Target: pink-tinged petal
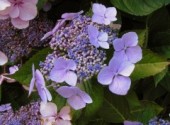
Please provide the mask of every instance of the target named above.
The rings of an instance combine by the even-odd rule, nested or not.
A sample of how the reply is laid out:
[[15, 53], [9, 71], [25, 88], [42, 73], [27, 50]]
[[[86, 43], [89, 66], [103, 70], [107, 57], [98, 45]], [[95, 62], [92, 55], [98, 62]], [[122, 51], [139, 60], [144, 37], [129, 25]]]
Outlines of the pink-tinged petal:
[[8, 59], [6, 55], [1, 51], [0, 52], [0, 66], [6, 64], [8, 61]]
[[5, 0], [0, 0], [0, 11], [7, 9], [6, 8], [11, 6], [11, 3], [9, 1]]
[[104, 18], [103, 23], [103, 24], [108, 25], [110, 25], [111, 21], [107, 18]]
[[12, 18], [11, 21], [14, 27], [15, 27], [19, 29], [24, 29], [28, 27], [29, 25], [29, 21], [24, 21], [18, 18]]
[[105, 49], [109, 49], [109, 43], [107, 42], [98, 42], [100, 47]]
[[12, 74], [13, 74], [19, 70], [18, 66], [14, 65], [15, 66], [11, 66], [9, 69], [9, 73]]
[[67, 99], [67, 101], [72, 108], [76, 110], [78, 110], [83, 108], [87, 105], [86, 104], [80, 96], [74, 95], [72, 96], [71, 97]]
[[95, 3], [92, 5], [92, 10], [95, 16], [96, 15], [103, 16], [103, 18], [106, 11], [106, 7], [104, 5]]
[[[57, 118], [56, 123], [55, 125], [72, 125], [70, 121], [66, 120], [58, 119]], [[49, 124], [48, 123], [48, 125], [49, 125]]]
[[108, 34], [105, 32], [100, 32], [98, 36], [98, 40], [101, 42], [106, 42], [108, 39]]
[[107, 85], [111, 84], [114, 76], [114, 74], [113, 70], [109, 69], [111, 68], [107, 66], [108, 67], [104, 67], [99, 73], [97, 79], [98, 77], [98, 82], [103, 85]]
[[97, 47], [99, 47], [98, 43], [98, 39], [97, 38], [99, 34], [99, 32], [97, 28], [92, 25], [88, 25], [88, 34], [90, 41], [91, 44]]
[[37, 69], [35, 72], [35, 75], [36, 83], [40, 85], [45, 86], [45, 81], [43, 76], [41, 72]]
[[113, 43], [113, 44], [115, 51], [119, 51], [124, 49], [125, 46], [124, 41], [123, 42], [121, 38], [118, 38], [114, 40]]
[[48, 89], [45, 87], [44, 90], [46, 94], [47, 98], [48, 101], [52, 101], [52, 96]]
[[67, 69], [74, 70], [76, 70], [76, 63], [72, 60], [68, 60], [67, 63]]
[[120, 67], [118, 73], [123, 76], [130, 76], [133, 71], [135, 67], [135, 65], [134, 64], [127, 61], [123, 61], [125, 62], [122, 62]]
[[130, 89], [131, 81], [129, 77], [120, 76], [116, 76], [113, 80], [112, 84], [109, 85], [109, 90], [113, 93], [117, 94], [118, 95], [126, 95], [129, 89]]
[[61, 87], [56, 90], [58, 94], [60, 94], [62, 97], [67, 98], [68, 98], [76, 94], [75, 88], [66, 86], [63, 86]]
[[15, 18], [19, 17], [20, 11], [19, 12], [19, 7], [17, 6], [13, 6], [9, 14], [11, 18]]
[[57, 108], [56, 104], [55, 104], [51, 102], [46, 102], [48, 103], [41, 102], [40, 105], [40, 112], [43, 117], [51, 117], [57, 115]]
[[50, 73], [49, 78], [53, 81], [58, 82], [56, 83], [61, 83], [65, 81], [66, 71], [64, 70], [57, 70], [54, 68], [53, 68]]
[[127, 56], [129, 61], [133, 63], [136, 63], [142, 59], [142, 50], [140, 46], [136, 46], [128, 48], [127, 47], [126, 54]]
[[104, 17], [96, 15], [93, 15], [92, 18], [92, 22], [95, 22], [99, 24], [103, 24], [104, 22]]
[[73, 86], [75, 86], [77, 82], [77, 77], [76, 73], [75, 73], [72, 71], [67, 71], [66, 76], [64, 76], [65, 78], [65, 82], [70, 85]]
[[82, 98], [85, 103], [92, 103], [93, 102], [91, 97], [85, 92], [81, 90], [78, 92], [78, 93], [81, 98]]
[[105, 13], [105, 17], [111, 21], [116, 21], [118, 19], [116, 17], [117, 13], [116, 8], [112, 7], [108, 7], [110, 8], [107, 8]]
[[37, 9], [36, 5], [32, 4], [28, 2], [25, 2], [25, 4], [24, 2], [20, 8], [20, 11], [19, 18], [21, 18], [21, 19], [26, 21], [31, 20], [35, 18], [37, 14]]
[[135, 121], [124, 121], [124, 125], [144, 125], [142, 123]]
[[9, 7], [8, 7], [4, 10], [0, 11], [0, 15], [3, 15], [4, 16], [9, 14], [12, 8], [11, 6]]
[[4, 20], [9, 18], [9, 15], [0, 15], [0, 20]]
[[71, 112], [71, 110], [69, 106], [64, 106], [60, 111], [58, 115], [58, 116], [64, 120], [71, 120], [70, 110]]
[[136, 46], [138, 42], [138, 37], [136, 33], [134, 32], [129, 32], [127, 33], [122, 36], [122, 40], [124, 41], [126, 47], [129, 47]]

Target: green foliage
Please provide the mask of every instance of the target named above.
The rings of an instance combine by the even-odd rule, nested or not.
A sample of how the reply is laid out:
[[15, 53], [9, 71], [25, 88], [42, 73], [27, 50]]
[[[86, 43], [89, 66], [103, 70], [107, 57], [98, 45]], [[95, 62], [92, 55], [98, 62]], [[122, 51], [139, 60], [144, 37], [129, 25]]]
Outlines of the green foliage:
[[40, 11], [48, 0], [38, 0], [38, 2], [37, 6]]
[[138, 16], [142, 16], [150, 14], [154, 11], [170, 3], [170, 1], [168, 0], [147, 0], [149, 1], [145, 0], [146, 1], [142, 0], [110, 0], [113, 5], [119, 9], [127, 13]]
[[154, 78], [155, 86], [157, 86], [159, 82], [163, 79], [166, 74], [168, 70], [168, 68], [165, 68], [163, 71], [155, 75]]
[[132, 80], [136, 80], [147, 77], [152, 76], [164, 70], [169, 63], [166, 59], [162, 57], [157, 54], [152, 52], [153, 51], [147, 50], [144, 49], [143, 52], [143, 58], [140, 62], [136, 64], [135, 69], [131, 76]]
[[12, 78], [16, 79], [18, 81], [22, 84], [25, 85], [29, 85], [30, 82], [32, 77], [32, 69], [31, 71], [32, 67], [32, 63], [33, 64], [35, 65], [35, 69], [39, 68], [39, 63], [40, 61], [44, 61], [46, 56], [47, 56], [47, 55], [51, 50], [48, 48], [46, 48], [41, 50], [35, 54], [24, 64], [22, 66], [19, 70], [20, 71], [16, 72], [13, 76], [12, 74]]

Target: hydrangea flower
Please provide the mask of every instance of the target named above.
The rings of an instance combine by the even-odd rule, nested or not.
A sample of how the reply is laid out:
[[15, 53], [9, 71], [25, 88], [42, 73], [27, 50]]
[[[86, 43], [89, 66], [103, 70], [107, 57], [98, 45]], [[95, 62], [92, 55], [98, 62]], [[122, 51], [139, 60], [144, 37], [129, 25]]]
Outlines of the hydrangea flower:
[[98, 23], [98, 24], [102, 24], [109, 25], [112, 21], [116, 21], [117, 19], [116, 17], [117, 13], [116, 9], [113, 7], [106, 8], [104, 5], [100, 4], [94, 3], [92, 7], [92, 9], [93, 13], [94, 13], [92, 17], [92, 21]]
[[1, 51], [0, 52], [0, 66], [1, 66], [7, 63], [8, 61], [8, 59], [6, 55]]
[[12, 4], [7, 0], [1, 0], [0, 3], [0, 11], [4, 10]]
[[129, 89], [131, 84], [131, 79], [127, 76], [131, 76], [130, 75], [134, 69], [135, 65], [127, 61], [122, 61], [121, 59], [115, 58], [114, 57], [110, 60], [109, 64], [110, 65], [105, 67], [99, 72], [98, 77], [98, 82], [103, 85], [109, 85], [109, 90], [113, 93], [117, 94], [118, 95], [126, 95]]
[[0, 11], [0, 19], [7, 19], [9, 16], [11, 19], [11, 21], [14, 26], [19, 29], [23, 29], [28, 27], [29, 25], [29, 21], [35, 18], [37, 14], [37, 9], [36, 5], [38, 1], [39, 0], [8, 0], [8, 3], [9, 1], [11, 5], [4, 10]]
[[124, 121], [124, 125], [144, 125], [142, 123], [135, 121]]
[[67, 98], [68, 105], [69, 103], [70, 105], [73, 109], [78, 110], [84, 108], [86, 105], [86, 103], [92, 103], [92, 99], [91, 98], [88, 94], [76, 87], [73, 87], [63, 86], [59, 88], [58, 87], [57, 91], [59, 94], [65, 98]]
[[122, 38], [115, 39], [113, 42], [114, 47], [115, 51], [114, 56], [119, 58], [120, 56], [125, 60], [127, 60], [133, 63], [135, 63], [141, 60], [142, 58], [142, 48], [141, 50], [140, 46], [136, 45], [138, 44], [138, 37], [136, 33], [134, 32], [129, 32], [125, 34], [122, 37]]
[[71, 125], [70, 119], [71, 120], [70, 112], [70, 108], [69, 106], [65, 106], [61, 109], [59, 113], [57, 113], [57, 105], [56, 107], [55, 103], [50, 102], [46, 103], [42, 102], [40, 104], [40, 112], [42, 116], [43, 124], [44, 125], [50, 125], [54, 124], [59, 125]]
[[107, 42], [108, 38], [108, 34], [105, 32], [99, 32], [97, 28], [91, 25], [89, 25], [88, 28], [88, 33], [90, 41], [91, 44], [98, 48], [99, 46], [105, 49], [109, 49], [109, 43]]
[[33, 76], [30, 83], [29, 94], [30, 95], [33, 89], [34, 85], [35, 84], [38, 91], [39, 96], [41, 97], [42, 101], [46, 103], [48, 101], [46, 100], [51, 101], [52, 99], [52, 97], [49, 91], [46, 87], [45, 85], [45, 81], [43, 75], [42, 74], [37, 68], [36, 72], [33, 64], [32, 68], [32, 72]]
[[61, 57], [59, 58], [57, 58], [54, 63], [54, 66], [50, 73], [49, 78], [54, 81], [58, 83], [61, 83], [65, 81], [66, 83], [70, 85], [75, 86], [77, 82], [77, 76], [75, 72], [73, 71], [76, 70], [76, 63], [72, 60], [67, 60]]

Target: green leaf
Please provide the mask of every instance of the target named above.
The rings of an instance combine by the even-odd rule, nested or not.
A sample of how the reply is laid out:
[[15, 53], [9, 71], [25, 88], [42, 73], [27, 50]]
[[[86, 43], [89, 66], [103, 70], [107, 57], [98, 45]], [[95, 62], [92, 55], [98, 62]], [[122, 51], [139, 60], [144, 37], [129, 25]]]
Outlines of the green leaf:
[[160, 81], [160, 85], [164, 87], [169, 93], [170, 91], [170, 86], [169, 82], [170, 80], [170, 72], [168, 72], [164, 78]]
[[142, 48], [147, 42], [148, 29], [143, 29], [141, 30], [132, 30], [138, 34], [139, 44]]
[[40, 51], [33, 55], [33, 57], [32, 57], [24, 64], [22, 66], [19, 70], [20, 71], [18, 71], [11, 77], [13, 78], [20, 82], [21, 84], [25, 85], [29, 85], [30, 82], [32, 77], [32, 64], [36, 65], [35, 66], [35, 68], [39, 68], [39, 63], [40, 61], [44, 61], [48, 53], [51, 51], [50, 48], [46, 48], [41, 50]]
[[168, 68], [165, 68], [163, 71], [155, 75], [154, 78], [155, 86], [157, 86], [159, 82], [163, 79], [166, 74], [168, 70]]
[[159, 73], [164, 70], [169, 63], [170, 62], [167, 62], [165, 58], [162, 57], [157, 54], [156, 54], [149, 50], [143, 50], [143, 58], [140, 62], [136, 64], [135, 69], [131, 76], [132, 80], [136, 80], [147, 77], [155, 75], [158, 73]]
[[146, 1], [142, 0], [110, 0], [113, 5], [119, 9], [127, 13], [138, 16], [142, 16], [147, 15], [160, 8], [163, 6], [164, 6], [170, 3], [170, 1], [166, 0], [144, 0]]
[[47, 1], [48, 0], [39, 0], [37, 5], [38, 9], [39, 10], [43, 8], [43, 7]]
[[150, 101], [141, 101], [141, 105], [142, 105], [140, 109], [138, 110], [136, 110], [132, 111], [132, 115], [134, 119], [130, 119], [132, 120], [139, 121], [145, 124], [147, 124], [150, 119], [158, 115], [158, 114], [164, 109], [155, 103]]

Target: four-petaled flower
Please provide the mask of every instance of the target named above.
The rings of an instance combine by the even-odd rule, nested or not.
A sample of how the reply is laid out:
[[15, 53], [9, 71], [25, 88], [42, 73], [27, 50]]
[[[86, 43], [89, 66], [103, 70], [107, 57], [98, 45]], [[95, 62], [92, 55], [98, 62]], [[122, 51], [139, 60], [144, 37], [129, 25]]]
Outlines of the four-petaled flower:
[[91, 44], [98, 48], [99, 46], [105, 49], [109, 49], [109, 43], [107, 42], [108, 38], [108, 34], [105, 32], [99, 32], [97, 28], [91, 25], [89, 25], [88, 28], [88, 34], [90, 41]]
[[11, 21], [14, 26], [19, 29], [23, 29], [28, 27], [29, 25], [29, 21], [35, 18], [37, 14], [37, 9], [36, 5], [38, 1], [39, 0], [8, 0], [9, 3], [10, 1], [10, 6], [3, 10], [0, 10], [0, 19], [7, 19], [9, 16], [11, 19]]
[[73, 109], [78, 110], [84, 108], [86, 105], [86, 103], [92, 103], [92, 99], [91, 98], [88, 94], [76, 87], [73, 87], [63, 86], [61, 87], [56, 90], [59, 94], [65, 98], [67, 98], [67, 101], [68, 103]]
[[76, 63], [72, 60], [67, 60], [61, 57], [59, 58], [57, 58], [54, 63], [54, 66], [50, 73], [49, 78], [54, 81], [58, 83], [61, 83], [65, 81], [66, 83], [70, 85], [75, 86], [77, 82], [77, 76], [75, 72], [73, 71], [76, 70]]
[[52, 97], [49, 91], [46, 87], [45, 85], [45, 81], [43, 75], [42, 74], [37, 68], [36, 72], [33, 64], [32, 69], [32, 73], [33, 75], [30, 83], [29, 94], [30, 95], [34, 87], [34, 83], [35, 84], [38, 91], [39, 96], [41, 97], [42, 101], [46, 103], [48, 101], [46, 100], [51, 101], [52, 99]]
[[127, 76], [131, 76], [130, 75], [134, 69], [135, 65], [127, 61], [123, 61], [120, 59], [116, 58], [112, 58], [109, 63], [109, 66], [104, 67], [99, 73], [98, 76], [98, 82], [102, 84], [103, 85], [109, 85], [109, 90], [113, 93], [117, 94], [118, 95], [126, 95], [129, 89], [131, 84], [131, 79]]
[[120, 57], [125, 60], [127, 60], [133, 63], [135, 63], [141, 60], [142, 58], [142, 48], [141, 50], [140, 46], [136, 45], [138, 44], [138, 37], [136, 33], [134, 32], [129, 32], [125, 34], [122, 37], [122, 38], [115, 39], [113, 42], [114, 47], [115, 51], [114, 56], [120, 58]]
[[109, 25], [112, 21], [116, 21], [117, 20], [116, 16], [117, 12], [115, 8], [113, 7], [106, 8], [104, 5], [100, 4], [94, 3], [92, 7], [92, 9], [93, 13], [94, 13], [92, 17], [92, 21], [98, 23], [98, 24], [102, 24]]
[[50, 102], [46, 103], [42, 102], [40, 104], [40, 111], [42, 118], [42, 125], [54, 125], [52, 124], [59, 125], [71, 125], [71, 121], [70, 123], [71, 117], [70, 112], [70, 108], [69, 106], [65, 106], [61, 109], [59, 113], [57, 113], [57, 105], [56, 107], [55, 103]]

